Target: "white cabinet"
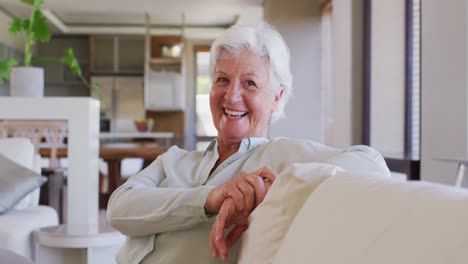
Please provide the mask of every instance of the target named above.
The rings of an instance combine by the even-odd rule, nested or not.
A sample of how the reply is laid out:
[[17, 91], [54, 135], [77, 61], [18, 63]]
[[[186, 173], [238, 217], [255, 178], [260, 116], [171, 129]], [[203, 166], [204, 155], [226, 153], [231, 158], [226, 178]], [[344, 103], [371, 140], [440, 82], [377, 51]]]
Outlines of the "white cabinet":
[[101, 118], [108, 119], [111, 121], [111, 131], [115, 132], [122, 131], [129, 131], [134, 128], [133, 125], [133, 120], [145, 118], [144, 96], [143, 81], [143, 77], [102, 76], [93, 76], [90, 81], [99, 83], [102, 97], [104, 102], [101, 105]]
[[180, 36], [151, 36], [146, 35], [145, 80], [145, 106], [146, 110], [157, 112], [176, 111], [183, 111], [185, 107], [185, 93], [183, 73], [184, 60], [181, 56], [181, 50], [183, 46], [183, 42]]
[[147, 78], [148, 82], [145, 86], [145, 107], [147, 110], [160, 111], [183, 110], [185, 105], [184, 94], [183, 79], [181, 73], [171, 72], [160, 72], [150, 71]]

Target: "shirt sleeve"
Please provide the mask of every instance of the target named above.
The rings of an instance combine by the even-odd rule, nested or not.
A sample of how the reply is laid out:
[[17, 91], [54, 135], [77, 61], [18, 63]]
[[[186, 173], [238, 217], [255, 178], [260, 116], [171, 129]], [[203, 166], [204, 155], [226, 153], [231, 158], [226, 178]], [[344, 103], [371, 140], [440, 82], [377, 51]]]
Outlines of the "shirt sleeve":
[[114, 191], [110, 198], [107, 213], [108, 223], [126, 236], [138, 236], [154, 234], [171, 231], [186, 229], [208, 220], [204, 210], [204, 206], [209, 192], [215, 187], [211, 186], [200, 186], [192, 188], [164, 188], [159, 186], [165, 176], [163, 165], [163, 160], [165, 155], [161, 155], [152, 164], [136, 175], [132, 177], [124, 184]]

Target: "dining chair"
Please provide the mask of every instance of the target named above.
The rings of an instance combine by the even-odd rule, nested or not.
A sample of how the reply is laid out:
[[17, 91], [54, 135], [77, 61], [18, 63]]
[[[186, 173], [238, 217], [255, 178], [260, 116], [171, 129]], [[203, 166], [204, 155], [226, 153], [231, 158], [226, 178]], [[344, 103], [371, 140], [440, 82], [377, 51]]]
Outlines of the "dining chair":
[[49, 147], [51, 149], [51, 153], [49, 157], [50, 162], [48, 168], [54, 170], [58, 168], [57, 149], [65, 145], [65, 141], [68, 131], [66, 121], [31, 121], [23, 120], [19, 121], [15, 120], [9, 120], [7, 121], [0, 122], [0, 138], [13, 137], [22, 137], [29, 138], [33, 144], [35, 149], [35, 153], [39, 153], [39, 149], [43, 146]]

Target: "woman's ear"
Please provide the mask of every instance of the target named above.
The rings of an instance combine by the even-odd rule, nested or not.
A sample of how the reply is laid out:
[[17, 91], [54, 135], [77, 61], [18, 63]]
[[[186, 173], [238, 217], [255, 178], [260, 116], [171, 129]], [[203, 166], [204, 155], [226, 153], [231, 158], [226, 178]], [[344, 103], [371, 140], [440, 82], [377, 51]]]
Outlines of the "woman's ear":
[[275, 94], [274, 102], [272, 111], [274, 111], [276, 108], [283, 95], [284, 91], [284, 86], [281, 85], [281, 87], [279, 91]]

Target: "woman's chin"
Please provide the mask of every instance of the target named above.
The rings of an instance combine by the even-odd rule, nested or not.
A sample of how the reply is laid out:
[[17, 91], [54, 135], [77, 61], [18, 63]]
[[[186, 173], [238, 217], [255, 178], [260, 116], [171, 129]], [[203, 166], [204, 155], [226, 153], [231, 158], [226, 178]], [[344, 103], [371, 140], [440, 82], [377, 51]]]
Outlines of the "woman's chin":
[[218, 136], [224, 139], [231, 141], [240, 141], [245, 138], [248, 137], [249, 137], [247, 132], [246, 134], [246, 130], [238, 127], [229, 126], [225, 126], [220, 132], [219, 130]]

